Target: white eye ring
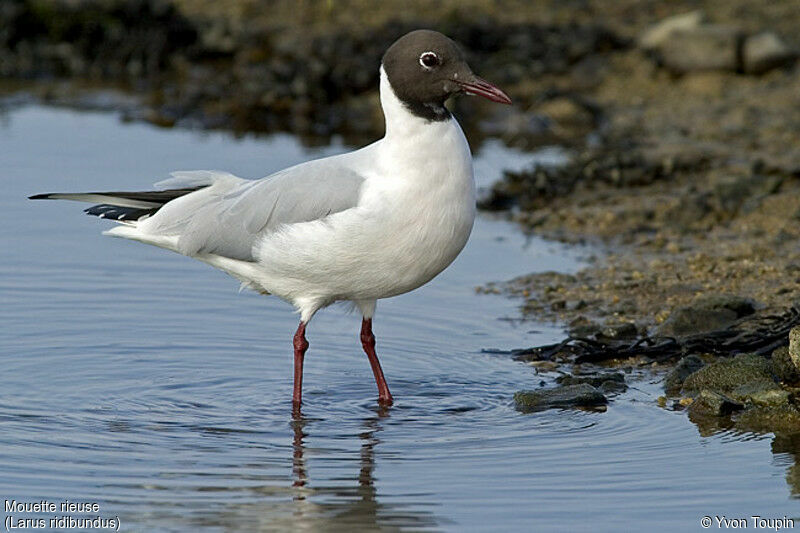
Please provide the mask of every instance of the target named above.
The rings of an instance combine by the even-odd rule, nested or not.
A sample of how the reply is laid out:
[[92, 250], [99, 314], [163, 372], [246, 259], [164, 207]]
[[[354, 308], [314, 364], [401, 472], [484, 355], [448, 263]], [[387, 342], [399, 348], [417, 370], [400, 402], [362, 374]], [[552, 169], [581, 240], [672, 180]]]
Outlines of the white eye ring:
[[[438, 55], [434, 52], [430, 51], [426, 51], [421, 54], [419, 58], [419, 62], [422, 67], [427, 70], [432, 70], [436, 66], [440, 65], [440, 60]], [[430, 65], [425, 65], [424, 58], [428, 57], [431, 56], [435, 59], [434, 63]]]

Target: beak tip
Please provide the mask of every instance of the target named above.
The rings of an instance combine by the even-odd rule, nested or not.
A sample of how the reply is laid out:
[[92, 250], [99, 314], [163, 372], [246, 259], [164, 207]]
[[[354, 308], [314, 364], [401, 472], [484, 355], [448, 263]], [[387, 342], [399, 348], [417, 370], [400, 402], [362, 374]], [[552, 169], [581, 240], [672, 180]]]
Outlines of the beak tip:
[[459, 84], [466, 93], [483, 97], [491, 101], [507, 105], [512, 105], [512, 100], [500, 89], [494, 85], [476, 76], [475, 79], [468, 82], [458, 82]]

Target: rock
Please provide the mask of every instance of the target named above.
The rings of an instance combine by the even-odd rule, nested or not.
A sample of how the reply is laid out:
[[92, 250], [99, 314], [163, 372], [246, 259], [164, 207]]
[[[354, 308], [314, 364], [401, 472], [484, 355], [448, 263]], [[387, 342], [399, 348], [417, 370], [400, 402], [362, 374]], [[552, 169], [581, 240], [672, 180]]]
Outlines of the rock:
[[800, 326], [795, 326], [790, 330], [789, 337], [789, 341], [788, 354], [791, 361], [797, 369], [800, 369]]
[[606, 327], [598, 334], [598, 338], [604, 340], [631, 340], [637, 338], [638, 334], [638, 330], [635, 324], [630, 322], [620, 324]]
[[696, 10], [690, 12], [672, 16], [665, 18], [649, 27], [640, 37], [638, 43], [640, 47], [646, 50], [653, 50], [658, 48], [671, 38], [673, 33], [677, 31], [695, 29], [706, 21], [706, 17], [704, 12], [700, 10]]
[[771, 359], [773, 371], [780, 381], [787, 383], [795, 383], [800, 381], [800, 372], [791, 359], [789, 355], [789, 349], [786, 345], [773, 351]]
[[689, 407], [689, 411], [690, 415], [699, 416], [726, 416], [744, 407], [743, 405], [721, 394], [709, 390], [703, 389], [694, 400]]
[[748, 431], [758, 433], [793, 434], [797, 434], [800, 427], [800, 412], [793, 405], [785, 405], [775, 408], [770, 408], [756, 407], [747, 409], [738, 416], [736, 422], [736, 428], [744, 431]]
[[693, 300], [694, 305], [701, 308], [721, 308], [728, 309], [736, 313], [739, 318], [753, 314], [755, 311], [755, 303], [752, 299], [734, 295], [721, 293], [702, 294]]
[[734, 295], [718, 294], [709, 294], [696, 297], [690, 304], [676, 308], [664, 322], [658, 327], [658, 334], [665, 336], [684, 336], [727, 328], [740, 318], [752, 314], [755, 310], [755, 305], [752, 300]]
[[518, 409], [523, 412], [528, 412], [553, 408], [599, 407], [607, 404], [607, 399], [601, 392], [589, 384], [583, 383], [579, 384], [563, 386], [558, 388], [533, 391], [526, 390], [515, 393], [514, 400]]
[[582, 316], [580, 316], [570, 322], [568, 328], [568, 333], [571, 337], [582, 338], [593, 338], [600, 334], [603, 329], [601, 325]]
[[774, 384], [769, 361], [761, 356], [753, 354], [742, 354], [730, 359], [722, 360], [703, 367], [687, 377], [682, 385], [682, 393], [698, 392], [705, 389], [722, 394], [728, 394], [741, 385], [758, 383], [767, 384]]
[[706, 365], [697, 355], [690, 355], [681, 359], [664, 380], [664, 390], [668, 393], [675, 393], [679, 392], [686, 378], [693, 373]]
[[598, 387], [607, 382], [611, 382], [623, 384], [625, 383], [624, 374], [620, 372], [601, 372], [603, 373], [598, 373], [571, 375], [563, 375], [556, 378], [556, 382], [562, 385], [588, 384], [594, 387]]
[[742, 58], [744, 71], [749, 74], [760, 74], [781, 66], [793, 61], [796, 56], [795, 51], [790, 48], [779, 36], [772, 32], [767, 31], [748, 37], [744, 42], [742, 50]]
[[561, 365], [554, 361], [532, 361], [527, 363], [534, 367], [538, 370], [546, 372], [554, 371], [558, 369]]
[[758, 382], [746, 383], [735, 388], [731, 393], [731, 397], [735, 400], [743, 403], [747, 403], [763, 407], [776, 407], [788, 405], [790, 396], [789, 392], [784, 390], [776, 383], [762, 382]]
[[706, 24], [690, 28], [678, 30], [670, 33], [668, 38], [658, 48], [659, 56], [663, 65], [675, 73], [682, 74], [690, 72], [713, 70], [737, 71], [739, 67], [738, 54], [739, 44], [742, 37], [738, 29], [727, 26]]
[[604, 394], [615, 394], [627, 391], [627, 385], [621, 382], [608, 380], [610, 381], [603, 381], [598, 388]]

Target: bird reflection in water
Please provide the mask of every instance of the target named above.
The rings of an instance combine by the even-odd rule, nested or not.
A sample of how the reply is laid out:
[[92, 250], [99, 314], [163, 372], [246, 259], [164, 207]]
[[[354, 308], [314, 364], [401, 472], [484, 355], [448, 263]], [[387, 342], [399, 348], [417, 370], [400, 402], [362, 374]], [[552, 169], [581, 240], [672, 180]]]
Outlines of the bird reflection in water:
[[[363, 489], [369, 489], [369, 497], [374, 497], [373, 479], [374, 461], [374, 447], [380, 441], [374, 436], [376, 432], [382, 429], [379, 425], [380, 420], [389, 416], [389, 408], [385, 406], [378, 406], [375, 416], [363, 420], [364, 431], [359, 434], [362, 444], [360, 453], [361, 461], [361, 468], [359, 476], [359, 485], [364, 495], [368, 495]], [[308, 481], [307, 466], [304, 454], [305, 450], [304, 441], [309, 435], [304, 430], [310, 420], [304, 417], [299, 407], [294, 407], [293, 412], [293, 417], [291, 424], [294, 433], [293, 444], [293, 487], [305, 487]], [[306, 497], [299, 492], [295, 496], [295, 501]]]
[[[304, 487], [307, 483], [307, 473], [306, 462], [304, 456], [304, 446], [303, 439], [309, 435], [303, 431], [308, 422], [302, 415], [299, 407], [295, 407], [293, 414], [293, 419], [291, 423], [294, 432], [293, 447], [293, 474], [294, 478], [293, 487]], [[297, 491], [294, 496], [294, 500], [301, 500], [305, 499], [305, 495], [301, 492]]]
[[425, 511], [402, 509], [396, 504], [382, 505], [378, 500], [378, 490], [374, 479], [375, 461], [375, 448], [380, 442], [376, 434], [383, 429], [382, 424], [389, 415], [389, 408], [376, 406], [375, 415], [365, 418], [362, 422], [363, 431], [358, 434], [361, 444], [357, 485], [349, 487], [316, 487], [310, 478], [306, 449], [310, 426], [314, 423], [313, 419], [305, 418], [299, 410], [294, 411], [291, 426], [293, 430], [292, 478], [292, 491], [295, 508], [293, 513], [295, 526], [301, 526], [305, 523], [324, 525], [327, 530], [333, 528], [368, 527], [381, 528], [405, 525], [430, 527], [436, 524], [433, 515]]

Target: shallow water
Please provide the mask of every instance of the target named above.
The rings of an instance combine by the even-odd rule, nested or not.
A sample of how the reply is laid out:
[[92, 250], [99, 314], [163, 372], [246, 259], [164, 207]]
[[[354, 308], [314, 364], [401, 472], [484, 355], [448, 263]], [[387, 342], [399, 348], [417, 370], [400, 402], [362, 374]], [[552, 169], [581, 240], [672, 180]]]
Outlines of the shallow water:
[[[771, 437], [724, 433], [702, 438], [684, 415], [655, 408], [660, 385], [641, 377], [603, 413], [552, 411], [523, 415], [515, 411], [510, 398], [517, 389], [536, 387], [543, 378], [530, 367], [482, 350], [514, 348], [556, 341], [559, 328], [515, 321], [515, 301], [475, 293], [474, 286], [539, 269], [575, 270], [580, 252], [521, 236], [510, 224], [480, 217], [467, 249], [445, 273], [421, 290], [379, 303], [375, 324], [379, 354], [397, 405], [384, 411], [377, 407], [375, 385], [358, 340], [359, 317], [336, 307], [319, 313], [309, 327], [303, 418], [291, 419], [291, 340], [297, 318], [286, 303], [237, 290], [237, 282], [203, 265], [159, 249], [99, 236], [108, 223], [81, 214], [81, 203], [26, 201], [27, 194], [60, 190], [146, 188], [175, 169], [218, 168], [254, 178], [300, 161], [345, 150], [338, 144], [322, 149], [305, 149], [288, 136], [234, 138], [226, 134], [167, 130], [121, 122], [113, 115], [28, 106], [0, 115], [0, 244], [0, 344], [3, 348], [0, 394], [0, 497], [25, 501], [87, 501], [100, 503], [100, 517], [119, 517], [122, 531], [359, 530], [510, 531], [527, 530], [614, 531], [632, 527], [658, 531], [699, 530], [703, 515], [784, 517], [798, 514], [784, 479], [792, 457], [770, 453]], [[482, 186], [499, 177], [501, 167], [525, 165], [532, 158], [488, 142], [477, 155], [476, 170]], [[556, 150], [538, 156], [558, 158]]]

